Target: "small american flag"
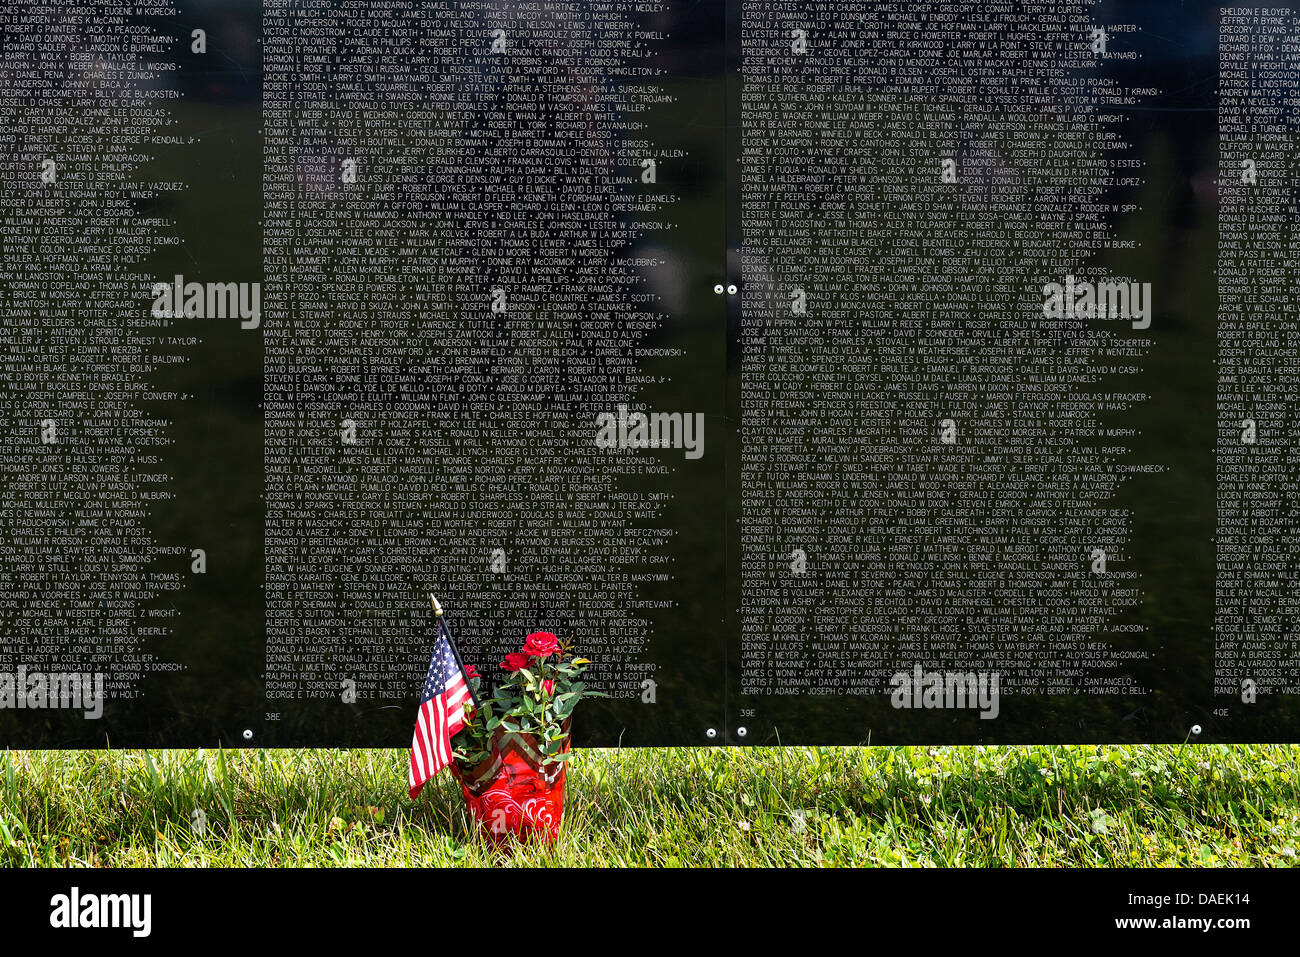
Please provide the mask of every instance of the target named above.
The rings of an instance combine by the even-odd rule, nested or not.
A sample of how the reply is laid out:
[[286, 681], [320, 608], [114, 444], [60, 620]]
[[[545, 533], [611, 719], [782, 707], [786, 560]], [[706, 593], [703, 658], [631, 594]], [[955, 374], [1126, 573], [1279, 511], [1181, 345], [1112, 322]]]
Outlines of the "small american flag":
[[465, 673], [460, 666], [440, 616], [437, 628], [438, 636], [426, 682], [423, 687], [421, 701], [411, 749], [409, 779], [410, 796], [414, 800], [429, 779], [452, 760], [451, 738], [464, 726], [463, 706], [471, 693]]

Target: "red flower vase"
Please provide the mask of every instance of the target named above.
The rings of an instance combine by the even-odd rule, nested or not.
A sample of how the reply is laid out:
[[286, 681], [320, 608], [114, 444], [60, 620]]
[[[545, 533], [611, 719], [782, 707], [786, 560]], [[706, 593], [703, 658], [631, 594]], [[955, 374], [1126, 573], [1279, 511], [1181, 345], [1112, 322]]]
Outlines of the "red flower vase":
[[[521, 840], [540, 840], [550, 845], [557, 838], [563, 814], [566, 760], [543, 765], [535, 736], [531, 734], [511, 733], [498, 729], [492, 740], [492, 754], [474, 767], [466, 769], [453, 765], [471, 814], [486, 837], [496, 843], [504, 843], [511, 834]], [[570, 722], [565, 722], [561, 753], [568, 753], [570, 748]]]

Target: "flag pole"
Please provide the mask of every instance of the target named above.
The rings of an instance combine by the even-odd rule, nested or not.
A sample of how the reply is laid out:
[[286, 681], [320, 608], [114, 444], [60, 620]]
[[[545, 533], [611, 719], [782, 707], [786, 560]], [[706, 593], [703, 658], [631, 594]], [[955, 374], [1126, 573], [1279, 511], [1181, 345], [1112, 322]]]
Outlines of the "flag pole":
[[429, 596], [438, 627], [446, 633], [452, 652], [457, 664], [466, 676], [466, 684], [473, 700], [476, 711], [482, 709], [479, 700], [468, 678], [468, 674], [460, 655], [457, 644], [446, 623], [443, 608], [431, 592]]

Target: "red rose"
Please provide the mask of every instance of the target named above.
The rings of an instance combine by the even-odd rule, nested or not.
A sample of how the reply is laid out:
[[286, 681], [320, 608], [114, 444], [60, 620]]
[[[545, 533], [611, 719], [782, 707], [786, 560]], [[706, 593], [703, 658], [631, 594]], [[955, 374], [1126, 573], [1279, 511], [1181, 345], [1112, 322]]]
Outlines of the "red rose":
[[475, 666], [472, 665], [466, 666], [465, 671], [467, 678], [476, 678], [481, 677], [476, 670]]
[[509, 653], [499, 667], [512, 673], [517, 672], [528, 665], [528, 658], [524, 653]]
[[527, 637], [522, 650], [524, 654], [533, 657], [545, 658], [557, 653], [559, 649], [558, 638], [552, 633], [546, 632], [534, 632]]
[[547, 679], [542, 682], [545, 691], [548, 696], [554, 695], [554, 681], [550, 679]]

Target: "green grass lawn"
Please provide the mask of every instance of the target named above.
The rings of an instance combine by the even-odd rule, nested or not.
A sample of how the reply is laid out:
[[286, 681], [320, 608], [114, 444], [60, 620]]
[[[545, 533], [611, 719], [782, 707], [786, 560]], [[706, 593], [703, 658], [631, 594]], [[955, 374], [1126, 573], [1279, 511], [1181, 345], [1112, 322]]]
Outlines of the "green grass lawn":
[[140, 866], [524, 865], [1041, 866], [1293, 865], [1300, 846], [1300, 746], [1146, 746], [586, 750], [570, 766], [566, 815], [560, 841], [551, 849], [521, 846], [504, 855], [476, 836], [451, 777], [444, 771], [414, 804], [405, 795], [405, 752], [390, 750], [327, 750], [18, 752], [0, 753], [0, 863], [11, 865]]

